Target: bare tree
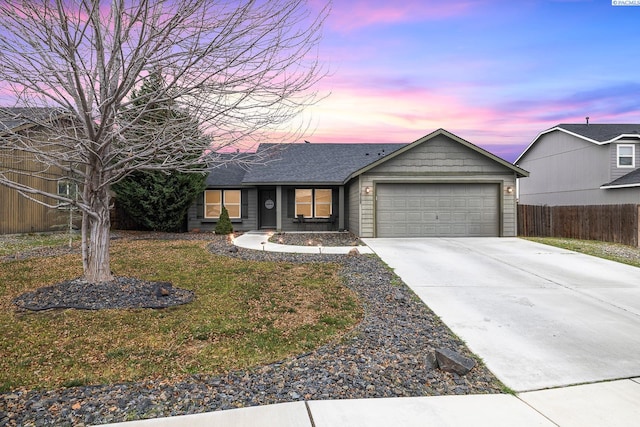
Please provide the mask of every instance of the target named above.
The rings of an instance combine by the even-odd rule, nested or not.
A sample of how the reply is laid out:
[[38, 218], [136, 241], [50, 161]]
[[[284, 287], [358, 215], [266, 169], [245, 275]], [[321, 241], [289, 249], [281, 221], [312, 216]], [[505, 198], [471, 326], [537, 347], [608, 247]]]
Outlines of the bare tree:
[[[319, 100], [314, 86], [325, 73], [318, 61], [317, 50], [328, 5], [315, 13], [303, 0], [179, 0], [17, 0], [0, 4], [0, 85], [14, 94], [17, 106], [30, 108], [53, 107], [47, 114], [30, 114], [31, 119], [52, 136], [45, 141], [4, 135], [0, 147], [4, 157], [33, 155], [44, 165], [41, 171], [57, 169], [79, 183], [80, 193], [77, 200], [26, 185], [15, 179], [21, 172], [6, 167], [13, 163], [0, 160], [0, 182], [41, 203], [44, 196], [76, 206], [83, 214], [82, 239], [84, 278], [93, 283], [111, 280], [109, 253], [109, 221], [110, 186], [135, 170], [194, 171], [193, 164], [205, 160], [209, 167], [223, 160], [215, 154], [228, 147], [247, 149], [247, 145], [284, 131], [292, 138], [298, 138], [305, 127], [294, 122], [305, 108]], [[146, 118], [155, 105], [171, 103], [198, 121], [200, 128], [187, 133], [183, 123], [150, 126]], [[132, 103], [131, 95], [149, 73], [161, 73], [165, 85], [145, 94], [147, 102]]]

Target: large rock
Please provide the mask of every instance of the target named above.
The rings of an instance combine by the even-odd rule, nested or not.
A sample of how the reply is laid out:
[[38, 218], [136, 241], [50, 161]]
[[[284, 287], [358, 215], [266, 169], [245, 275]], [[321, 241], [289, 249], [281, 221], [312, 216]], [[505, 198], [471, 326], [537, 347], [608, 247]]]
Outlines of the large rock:
[[475, 360], [466, 357], [454, 351], [447, 349], [437, 349], [435, 352], [437, 362], [440, 369], [447, 372], [452, 372], [461, 375], [467, 374], [476, 364]]

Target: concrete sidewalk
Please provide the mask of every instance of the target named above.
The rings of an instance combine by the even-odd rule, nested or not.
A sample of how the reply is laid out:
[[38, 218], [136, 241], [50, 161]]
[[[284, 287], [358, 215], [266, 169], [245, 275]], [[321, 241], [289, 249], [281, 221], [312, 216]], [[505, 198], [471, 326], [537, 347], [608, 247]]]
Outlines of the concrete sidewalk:
[[192, 415], [109, 424], [113, 427], [227, 427], [335, 427], [339, 426], [360, 427], [386, 427], [395, 425], [404, 427], [423, 426], [453, 427], [458, 426], [494, 427], [565, 426], [587, 427], [614, 426], [637, 426], [640, 419], [640, 379], [633, 379], [523, 393], [516, 395], [471, 395], [350, 400], [303, 401], [214, 412]]
[[[504, 394], [397, 398], [350, 400], [304, 401], [212, 412], [202, 414], [119, 423], [110, 426], [133, 427], [198, 427], [202, 426], [325, 427], [348, 426], [386, 427], [391, 425], [406, 426], [477, 426], [481, 427], [520, 426], [637, 426], [640, 419], [640, 377], [611, 381], [523, 392], [513, 395]], [[258, 250], [282, 252], [317, 253], [346, 253], [354, 247], [335, 248], [323, 247], [286, 246], [268, 242], [269, 233], [253, 232], [241, 236], [234, 241], [237, 246]], [[455, 277], [460, 281], [460, 265], [471, 265], [470, 270], [486, 266], [484, 261], [478, 265], [473, 265], [473, 257], [463, 258], [453, 263], [456, 275], [450, 275], [444, 270], [445, 277]], [[428, 275], [414, 265], [408, 272], [399, 268], [397, 272], [411, 283], [413, 273], [422, 283]], [[492, 267], [484, 274], [468, 273], [476, 280], [495, 280]], [[452, 255], [439, 250], [431, 254], [435, 259], [439, 256], [448, 258]], [[369, 247], [358, 246], [359, 253], [373, 253]], [[430, 263], [431, 272], [444, 262], [435, 264]], [[403, 249], [398, 255], [403, 259], [408, 255]], [[472, 280], [463, 279], [464, 284], [468, 285]], [[499, 244], [509, 241], [500, 239]], [[505, 378], [512, 378], [503, 372]], [[485, 247], [483, 252], [491, 252]], [[511, 370], [518, 369], [512, 365]]]

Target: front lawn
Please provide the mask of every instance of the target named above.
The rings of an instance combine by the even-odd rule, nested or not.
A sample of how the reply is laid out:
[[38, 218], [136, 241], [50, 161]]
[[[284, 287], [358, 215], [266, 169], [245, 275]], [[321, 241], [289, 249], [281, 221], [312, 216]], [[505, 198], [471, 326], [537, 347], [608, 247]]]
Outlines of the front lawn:
[[302, 264], [248, 261], [208, 253], [205, 241], [124, 240], [112, 241], [112, 269], [116, 275], [135, 277], [148, 280], [172, 282], [174, 286], [195, 291], [195, 300], [190, 304], [162, 310], [142, 309], [86, 311], [78, 310], [52, 310], [38, 313], [18, 311], [11, 300], [24, 292], [81, 276], [80, 255], [72, 254], [0, 263], [0, 391], [22, 388], [49, 388], [89, 384], [127, 382], [148, 378], [175, 380], [191, 374], [215, 374], [234, 369], [250, 368], [308, 351], [343, 335], [362, 318], [362, 309], [354, 293], [343, 286], [337, 265], [325, 263]]

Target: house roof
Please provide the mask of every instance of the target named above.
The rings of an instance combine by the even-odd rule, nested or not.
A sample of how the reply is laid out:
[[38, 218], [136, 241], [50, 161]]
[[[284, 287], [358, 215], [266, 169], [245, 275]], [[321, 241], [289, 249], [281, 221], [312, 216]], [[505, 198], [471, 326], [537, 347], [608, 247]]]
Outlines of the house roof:
[[638, 168], [629, 173], [610, 182], [606, 184], [604, 184], [599, 188], [604, 189], [625, 188], [632, 187], [636, 187], [640, 186], [640, 168]]
[[401, 154], [411, 149], [440, 135], [443, 135], [480, 154], [510, 169], [517, 174], [518, 177], [529, 177], [529, 172], [475, 145], [449, 132], [441, 128], [415, 141], [400, 148], [384, 158], [378, 159], [374, 162], [353, 173], [351, 177], [356, 176], [369, 170], [388, 160]]
[[209, 172], [206, 181], [206, 186], [227, 187], [236, 187], [240, 185], [247, 171], [246, 166], [237, 162], [231, 161], [223, 161], [217, 166], [213, 167]]
[[609, 143], [625, 137], [640, 137], [640, 124], [560, 124], [556, 127], [571, 133], [572, 133], [589, 140], [603, 144]]
[[536, 137], [515, 161], [516, 165], [522, 159], [529, 150], [542, 136], [555, 131], [559, 131], [598, 145], [608, 144], [623, 139], [635, 138], [640, 139], [640, 124], [560, 124], [539, 133]]
[[273, 156], [274, 160], [252, 166], [245, 176], [243, 181], [244, 185], [271, 184], [294, 184], [337, 185], [345, 183], [354, 172], [374, 162], [407, 145], [408, 144], [375, 144], [371, 143], [359, 144], [331, 143], [298, 143], [294, 144], [261, 144], [256, 154], [259, 158]]
[[15, 131], [36, 125], [46, 119], [57, 118], [64, 114], [61, 109], [44, 107], [40, 108], [36, 107], [0, 107], [0, 131]]
[[443, 129], [439, 129], [409, 144], [343, 143], [329, 143], [261, 144], [248, 167], [231, 163], [212, 170], [207, 180], [207, 186], [274, 185], [343, 185], [351, 179], [439, 135], [443, 135], [510, 169], [520, 177], [529, 176], [528, 172], [457, 136]]

